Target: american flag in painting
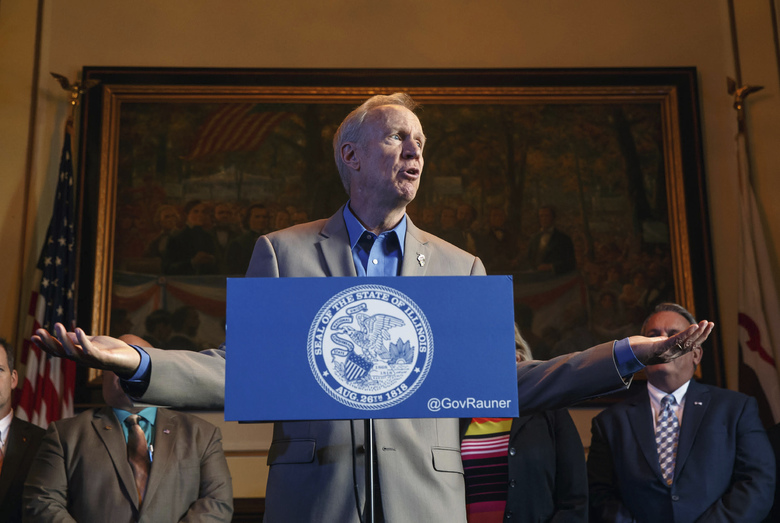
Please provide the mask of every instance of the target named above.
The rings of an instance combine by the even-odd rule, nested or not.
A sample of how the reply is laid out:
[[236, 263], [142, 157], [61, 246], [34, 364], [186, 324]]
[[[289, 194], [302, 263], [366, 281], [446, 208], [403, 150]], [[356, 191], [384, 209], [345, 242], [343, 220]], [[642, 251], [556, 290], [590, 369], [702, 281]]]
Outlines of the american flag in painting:
[[[32, 293], [29, 313], [32, 320], [31, 336], [40, 327], [51, 330], [56, 322], [62, 323], [70, 329], [75, 326], [75, 310], [74, 306], [76, 254], [74, 247], [74, 230], [72, 201], [74, 176], [71, 149], [70, 127], [66, 132], [62, 152], [53, 213], [38, 263], [38, 268], [42, 274], [38, 291]], [[45, 428], [52, 421], [73, 416], [76, 365], [73, 361], [48, 357], [28, 339], [23, 342], [22, 363], [26, 364], [26, 372], [15, 416]]]
[[290, 116], [290, 113], [280, 112], [267, 112], [256, 110], [256, 104], [247, 104], [235, 103], [226, 105], [214, 113], [201, 128], [193, 150], [185, 159], [190, 160], [201, 158], [217, 153], [226, 152], [252, 151], [257, 149], [274, 129], [285, 119]]

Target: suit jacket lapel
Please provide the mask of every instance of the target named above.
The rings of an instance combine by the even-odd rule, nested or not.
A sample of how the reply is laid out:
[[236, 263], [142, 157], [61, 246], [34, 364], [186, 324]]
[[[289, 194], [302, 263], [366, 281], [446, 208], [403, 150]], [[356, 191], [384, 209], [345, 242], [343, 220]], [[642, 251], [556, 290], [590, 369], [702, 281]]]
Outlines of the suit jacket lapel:
[[646, 387], [633, 397], [631, 406], [627, 411], [628, 418], [638, 445], [649, 466], [655, 473], [659, 480], [666, 484], [664, 480], [660, 467], [656, 443], [652, 416], [653, 416], [649, 398]]
[[407, 230], [404, 248], [404, 253], [401, 270], [401, 276], [421, 276], [425, 275], [429, 266], [432, 255], [431, 249], [429, 248], [426, 233], [422, 231], [414, 225], [407, 215]]
[[532, 417], [532, 415], [523, 415], [516, 418], [512, 421], [510, 435], [510, 446], [514, 442], [515, 438], [517, 438], [520, 432], [523, 427]]
[[[151, 500], [159, 489], [160, 484], [169, 467], [177, 465], [171, 462], [175, 453], [175, 446], [177, 445], [178, 425], [178, 417], [175, 412], [166, 409], [158, 408], [157, 413], [153, 446], [154, 447], [153, 460], [145, 495], [144, 506], [148, 506]], [[184, 444], [183, 441], [178, 444]]]
[[12, 417], [8, 435], [2, 469], [0, 473], [0, 499], [4, 498], [19, 468], [24, 455], [27, 438], [27, 432], [26, 427], [19, 422], [16, 417]]
[[320, 238], [318, 244], [324, 260], [325, 271], [328, 276], [357, 276], [349, 241], [349, 237], [343, 217], [343, 205], [336, 213], [327, 220], [320, 233]]
[[127, 459], [127, 447], [122, 428], [110, 407], [103, 407], [95, 413], [92, 422], [94, 430], [105, 446], [124, 491], [137, 511], [139, 510], [139, 501], [134, 477]]
[[710, 395], [708, 389], [704, 386], [696, 381], [692, 380], [686, 393], [685, 404], [678, 443], [677, 455], [675, 465], [675, 477], [678, 477], [679, 473], [682, 469], [689, 455], [698, 430], [702, 420], [708, 408], [710, 400]]

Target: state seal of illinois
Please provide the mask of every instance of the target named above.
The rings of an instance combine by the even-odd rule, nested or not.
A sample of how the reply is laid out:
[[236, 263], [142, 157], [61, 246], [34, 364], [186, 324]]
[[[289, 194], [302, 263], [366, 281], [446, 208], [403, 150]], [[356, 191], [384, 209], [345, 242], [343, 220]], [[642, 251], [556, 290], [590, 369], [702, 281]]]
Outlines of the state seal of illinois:
[[313, 374], [319, 384], [331, 397], [350, 407], [365, 410], [376, 410], [394, 406], [412, 395], [422, 383], [430, 370], [433, 354], [433, 338], [429, 324], [421, 309], [406, 295], [389, 287], [377, 285], [359, 285], [345, 290], [335, 295], [321, 307], [310, 327], [307, 346], [309, 363]]

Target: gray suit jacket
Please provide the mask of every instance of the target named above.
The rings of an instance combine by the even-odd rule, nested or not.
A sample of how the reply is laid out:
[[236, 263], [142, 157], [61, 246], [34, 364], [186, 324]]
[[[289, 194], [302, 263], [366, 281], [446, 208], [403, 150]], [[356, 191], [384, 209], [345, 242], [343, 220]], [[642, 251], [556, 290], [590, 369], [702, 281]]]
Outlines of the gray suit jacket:
[[[362, 421], [276, 422], [268, 460], [270, 467], [266, 498], [266, 522], [358, 522], [365, 504], [364, 481], [364, 441]], [[466, 521], [463, 472], [460, 454], [459, 423], [457, 419], [398, 419], [375, 421], [375, 432], [379, 478], [384, 515], [387, 522], [419, 521], [449, 523]], [[340, 210], [329, 219], [300, 225], [258, 238], [247, 275], [251, 277], [289, 277], [356, 276], [345, 224]], [[530, 362], [518, 368], [519, 404], [523, 413], [560, 407], [588, 396], [611, 391], [624, 386], [615, 369], [609, 346], [546, 362]], [[224, 351], [178, 354], [150, 349], [153, 371], [142, 401], [196, 407], [221, 408], [224, 401]], [[485, 275], [484, 267], [479, 259], [415, 227], [409, 219], [401, 272], [402, 276], [447, 275]], [[585, 367], [590, 368], [573, 379], [572, 374]], [[425, 265], [418, 264], [419, 254], [425, 255]]]
[[230, 522], [232, 515], [232, 483], [222, 448], [220, 430], [206, 421], [191, 415], [159, 409], [155, 426], [154, 458], [144, 499], [140, 508], [132, 471], [127, 460], [127, 449], [122, 429], [111, 407], [87, 411], [75, 417], [55, 422], [50, 425], [28, 475], [24, 492], [25, 505], [24, 514], [25, 521], [44, 522], [137, 522]]

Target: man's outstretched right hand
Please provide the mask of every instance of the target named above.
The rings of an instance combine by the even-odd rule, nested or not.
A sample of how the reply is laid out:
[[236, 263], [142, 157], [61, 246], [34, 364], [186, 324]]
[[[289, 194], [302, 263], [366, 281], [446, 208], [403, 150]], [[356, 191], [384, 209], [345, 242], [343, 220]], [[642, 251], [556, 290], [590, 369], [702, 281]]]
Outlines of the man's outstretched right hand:
[[68, 332], [62, 324], [58, 323], [54, 327], [55, 337], [51, 336], [45, 329], [38, 329], [32, 337], [32, 341], [45, 352], [54, 356], [73, 360], [83, 365], [93, 368], [113, 371], [121, 377], [131, 377], [140, 366], [141, 358], [137, 350], [121, 340], [107, 336], [88, 336], [81, 328], [76, 328], [74, 332]]

